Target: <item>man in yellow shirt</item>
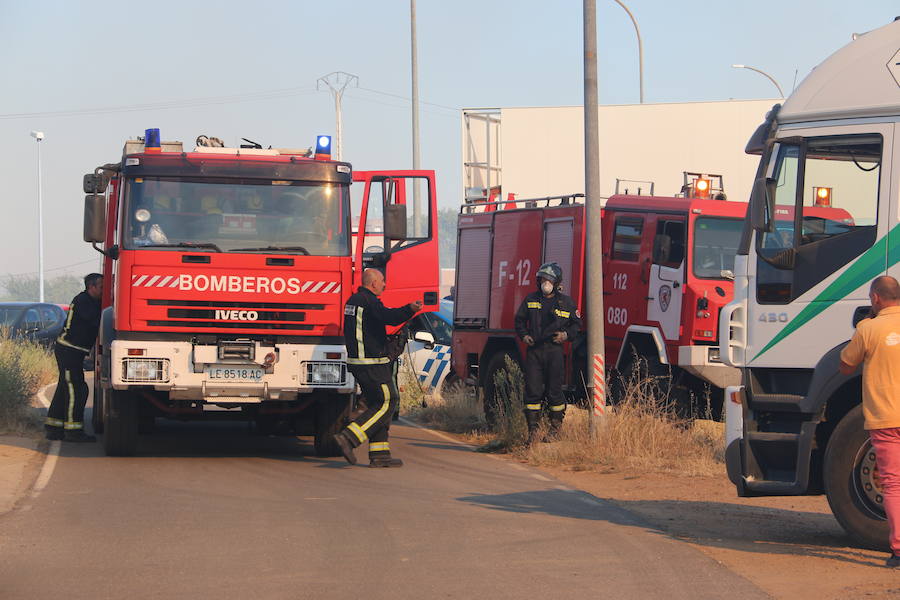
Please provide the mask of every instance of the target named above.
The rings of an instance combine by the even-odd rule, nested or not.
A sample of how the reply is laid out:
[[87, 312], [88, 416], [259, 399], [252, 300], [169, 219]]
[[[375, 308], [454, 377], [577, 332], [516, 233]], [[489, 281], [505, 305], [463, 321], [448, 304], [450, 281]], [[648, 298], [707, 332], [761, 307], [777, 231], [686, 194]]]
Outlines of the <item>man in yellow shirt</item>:
[[852, 339], [841, 353], [840, 373], [850, 375], [863, 362], [863, 410], [865, 425], [874, 449], [882, 488], [883, 502], [889, 526], [892, 555], [886, 560], [886, 567], [900, 568], [900, 285], [894, 277], [882, 276], [872, 281], [869, 293], [873, 316], [860, 322]]

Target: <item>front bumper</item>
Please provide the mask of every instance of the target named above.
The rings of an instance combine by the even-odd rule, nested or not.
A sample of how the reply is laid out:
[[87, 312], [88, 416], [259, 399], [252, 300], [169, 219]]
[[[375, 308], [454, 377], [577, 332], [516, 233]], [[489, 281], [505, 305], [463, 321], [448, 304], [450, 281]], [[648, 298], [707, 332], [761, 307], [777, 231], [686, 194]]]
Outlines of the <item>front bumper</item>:
[[[306, 394], [320, 390], [328, 390], [340, 393], [352, 393], [356, 383], [345, 366], [343, 346], [288, 344], [264, 345], [258, 342], [247, 344], [246, 355], [242, 357], [225, 356], [218, 345], [198, 345], [187, 342], [171, 342], [128, 340], [114, 340], [110, 348], [110, 381], [113, 389], [132, 389], [136, 387], [167, 392], [171, 400], [243, 403], [296, 400], [299, 394]], [[219, 375], [225, 371], [233, 377], [228, 380], [212, 376], [210, 370], [217, 367]], [[336, 360], [327, 356], [339, 355], [342, 359]]]

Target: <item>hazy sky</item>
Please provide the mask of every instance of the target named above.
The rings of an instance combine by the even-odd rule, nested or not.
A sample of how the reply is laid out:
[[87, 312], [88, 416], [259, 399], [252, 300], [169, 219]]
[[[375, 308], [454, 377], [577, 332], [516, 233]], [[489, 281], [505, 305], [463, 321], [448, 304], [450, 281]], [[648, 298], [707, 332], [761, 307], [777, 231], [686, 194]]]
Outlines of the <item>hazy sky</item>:
[[[99, 164], [119, 161], [124, 140], [157, 126], [166, 140], [182, 140], [189, 149], [199, 134], [221, 137], [230, 145], [245, 137], [274, 147], [307, 147], [317, 134], [334, 132], [332, 96], [316, 89], [316, 79], [335, 70], [357, 74], [360, 88], [347, 90], [344, 100], [344, 157], [358, 169], [411, 168], [409, 1], [402, 0], [305, 2], [167, 1], [118, 3], [68, 0], [0, 0], [0, 86], [0, 171], [5, 188], [0, 236], [0, 275], [37, 272], [37, 147], [29, 131], [41, 129], [46, 276], [67, 272], [81, 274], [96, 268], [98, 255], [81, 238], [83, 197], [80, 178]], [[437, 171], [440, 205], [456, 206], [461, 198], [460, 107], [581, 105], [582, 101], [582, 3], [578, 1], [417, 0], [422, 167]], [[873, 30], [900, 15], [897, 0], [795, 0], [719, 1], [625, 0], [639, 22], [644, 43], [646, 102], [697, 101], [773, 97], [775, 87], [759, 74], [729, 67], [742, 62], [771, 73], [787, 91], [828, 55], [848, 42], [852, 33]], [[604, 105], [638, 102], [638, 62], [634, 30], [625, 12], [611, 0], [598, 0], [600, 103]]]

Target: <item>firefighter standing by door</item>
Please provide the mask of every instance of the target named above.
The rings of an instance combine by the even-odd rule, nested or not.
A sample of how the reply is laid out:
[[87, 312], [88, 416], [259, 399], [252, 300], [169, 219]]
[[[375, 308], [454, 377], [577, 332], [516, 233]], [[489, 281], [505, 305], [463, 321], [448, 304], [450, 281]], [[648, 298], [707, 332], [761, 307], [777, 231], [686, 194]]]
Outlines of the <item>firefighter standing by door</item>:
[[45, 425], [47, 439], [74, 442], [94, 442], [97, 438], [84, 433], [83, 426], [85, 406], [88, 394], [88, 387], [84, 379], [84, 360], [94, 345], [99, 327], [103, 276], [97, 273], [91, 273], [84, 278], [85, 289], [72, 300], [64, 328], [56, 341], [54, 350], [59, 372], [59, 380], [47, 414]]
[[340, 447], [343, 455], [350, 464], [356, 464], [354, 449], [365, 442], [369, 442], [370, 467], [402, 467], [402, 461], [391, 457], [388, 439], [388, 431], [391, 419], [399, 403], [399, 394], [395, 382], [392, 360], [389, 356], [386, 325], [400, 325], [414, 316], [422, 307], [421, 300], [398, 308], [386, 308], [378, 298], [385, 289], [384, 275], [376, 269], [370, 268], [363, 272], [362, 285], [358, 291], [349, 298], [344, 310], [344, 331], [348, 368], [361, 388], [367, 408], [346, 427], [335, 436], [335, 441]]
[[581, 321], [574, 302], [570, 297], [561, 293], [562, 271], [556, 262], [542, 264], [536, 275], [538, 290], [528, 295], [521, 304], [515, 316], [515, 328], [518, 335], [528, 347], [525, 360], [525, 415], [529, 433], [529, 444], [536, 441], [543, 399], [547, 398], [550, 414], [550, 440], [557, 437], [564, 417], [566, 404], [562, 389], [564, 370], [563, 342], [574, 338], [581, 328]]

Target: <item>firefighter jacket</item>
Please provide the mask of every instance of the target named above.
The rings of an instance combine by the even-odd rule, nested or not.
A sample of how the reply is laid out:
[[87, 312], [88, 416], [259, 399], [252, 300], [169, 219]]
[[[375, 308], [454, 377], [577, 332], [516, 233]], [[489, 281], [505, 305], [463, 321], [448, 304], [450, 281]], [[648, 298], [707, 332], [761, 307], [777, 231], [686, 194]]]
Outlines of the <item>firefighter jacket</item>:
[[93, 298], [86, 291], [82, 291], [72, 300], [63, 330], [57, 339], [58, 345], [88, 354], [95, 343], [99, 328], [101, 309], [100, 301]]
[[553, 334], [560, 331], [566, 332], [568, 340], [573, 340], [581, 328], [581, 320], [573, 300], [568, 296], [558, 292], [551, 297], [545, 297], [539, 290], [526, 296], [515, 315], [515, 328], [517, 335], [522, 338], [529, 334], [535, 341], [535, 345], [552, 342]]
[[362, 287], [349, 298], [344, 310], [344, 331], [345, 343], [348, 354], [347, 365], [361, 365], [387, 364], [391, 361], [388, 348], [388, 337], [385, 329], [386, 325], [399, 325], [410, 319], [414, 314], [412, 307], [387, 308], [372, 291]]

